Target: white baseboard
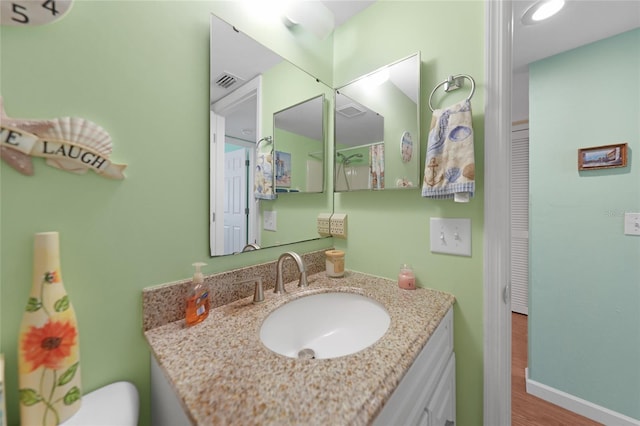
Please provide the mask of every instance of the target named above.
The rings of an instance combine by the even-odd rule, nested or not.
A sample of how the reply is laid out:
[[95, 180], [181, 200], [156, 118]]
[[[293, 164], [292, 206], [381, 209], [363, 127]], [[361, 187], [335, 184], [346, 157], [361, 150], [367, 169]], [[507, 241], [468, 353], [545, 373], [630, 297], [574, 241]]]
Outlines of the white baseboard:
[[595, 404], [554, 388], [530, 379], [528, 372], [528, 368], [525, 368], [526, 386], [526, 392], [551, 403], [583, 416], [606, 425], [625, 426], [640, 426], [640, 421]]

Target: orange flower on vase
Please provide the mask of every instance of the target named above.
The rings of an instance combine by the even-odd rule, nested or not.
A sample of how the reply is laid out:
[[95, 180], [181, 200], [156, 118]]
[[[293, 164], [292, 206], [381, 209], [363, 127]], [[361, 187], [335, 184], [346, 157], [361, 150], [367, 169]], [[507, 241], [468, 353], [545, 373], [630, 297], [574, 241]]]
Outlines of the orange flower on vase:
[[34, 371], [41, 366], [51, 369], [57, 369], [61, 367], [61, 362], [71, 354], [71, 350], [76, 342], [77, 330], [71, 323], [58, 321], [49, 321], [42, 327], [37, 327], [31, 326], [22, 341], [21, 347], [25, 360], [32, 364], [30, 371]]
[[60, 275], [58, 271], [54, 270], [55, 271], [45, 272], [44, 276], [44, 280], [48, 283], [59, 283], [60, 281]]

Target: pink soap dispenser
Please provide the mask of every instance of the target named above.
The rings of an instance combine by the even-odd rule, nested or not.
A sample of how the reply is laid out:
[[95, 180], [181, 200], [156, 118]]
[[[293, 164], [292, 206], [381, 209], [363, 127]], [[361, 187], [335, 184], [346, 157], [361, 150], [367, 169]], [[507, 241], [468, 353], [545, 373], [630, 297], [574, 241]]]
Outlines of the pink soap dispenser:
[[410, 265], [406, 264], [402, 264], [398, 277], [398, 286], [403, 289], [412, 290], [416, 289], [415, 279], [415, 275]]

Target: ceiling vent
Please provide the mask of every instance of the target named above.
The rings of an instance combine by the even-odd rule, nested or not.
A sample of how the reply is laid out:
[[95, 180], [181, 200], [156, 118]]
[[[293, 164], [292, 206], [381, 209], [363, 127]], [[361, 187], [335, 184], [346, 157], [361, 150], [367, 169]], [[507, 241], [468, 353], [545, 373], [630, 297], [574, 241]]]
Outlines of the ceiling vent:
[[337, 112], [344, 116], [348, 118], [352, 118], [360, 115], [365, 114], [366, 110], [360, 105], [354, 103], [350, 103], [338, 108]]
[[228, 89], [235, 85], [239, 82], [243, 82], [242, 79], [228, 72], [224, 72], [215, 79], [215, 85], [224, 89]]

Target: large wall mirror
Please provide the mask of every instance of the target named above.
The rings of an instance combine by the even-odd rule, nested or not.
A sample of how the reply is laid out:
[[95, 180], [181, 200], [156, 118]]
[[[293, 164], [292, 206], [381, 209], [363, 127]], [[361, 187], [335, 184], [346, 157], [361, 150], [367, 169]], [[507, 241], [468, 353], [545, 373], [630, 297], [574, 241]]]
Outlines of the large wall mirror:
[[210, 99], [211, 131], [210, 150], [210, 251], [212, 256], [233, 254], [248, 250], [298, 242], [319, 238], [316, 228], [317, 213], [333, 211], [333, 199], [331, 191], [327, 191], [327, 164], [325, 160], [327, 127], [326, 113], [333, 107], [333, 90], [315, 78], [216, 16], [211, 15], [211, 28], [210, 72], [211, 76]]
[[273, 124], [274, 132], [276, 193], [299, 192], [321, 193], [324, 189], [324, 173], [325, 135], [324, 114], [325, 96], [323, 94], [313, 98], [279, 111], [273, 115]]
[[419, 120], [420, 104], [420, 55], [417, 53], [361, 77], [337, 89], [335, 104], [335, 129], [334, 186], [336, 192], [363, 190], [376, 190], [419, 187], [421, 183], [420, 174], [420, 129]]

